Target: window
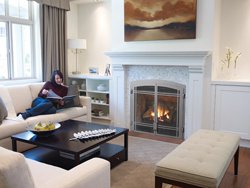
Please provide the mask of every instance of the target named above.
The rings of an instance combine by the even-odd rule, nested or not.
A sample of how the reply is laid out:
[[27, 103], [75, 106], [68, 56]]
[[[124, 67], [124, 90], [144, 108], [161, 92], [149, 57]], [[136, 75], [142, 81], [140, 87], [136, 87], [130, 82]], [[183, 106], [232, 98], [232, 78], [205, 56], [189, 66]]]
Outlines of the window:
[[5, 0], [0, 0], [0, 15], [4, 15], [5, 11], [4, 9], [5, 7]]
[[28, 14], [30, 14], [28, 5], [28, 1], [26, 0], [8, 0], [9, 4], [8, 9], [9, 7], [9, 15], [13, 17], [21, 18], [25, 19], [29, 19], [30, 15]]
[[39, 8], [37, 3], [25, 0], [0, 0], [0, 66], [0, 81], [22, 80], [39, 79], [39, 75], [41, 75], [38, 70], [41, 70], [40, 60], [37, 58], [41, 56], [40, 55], [40, 41], [39, 30], [37, 22], [39, 22], [39, 14], [38, 12]]

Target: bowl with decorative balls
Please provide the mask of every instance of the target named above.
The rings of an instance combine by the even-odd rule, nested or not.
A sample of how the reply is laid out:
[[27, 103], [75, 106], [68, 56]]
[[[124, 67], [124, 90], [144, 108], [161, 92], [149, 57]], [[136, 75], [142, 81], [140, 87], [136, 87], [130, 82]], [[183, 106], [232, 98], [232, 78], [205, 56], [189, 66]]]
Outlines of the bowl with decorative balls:
[[46, 122], [39, 122], [39, 123], [32, 125], [28, 126], [27, 129], [29, 131], [33, 133], [38, 136], [49, 136], [51, 135], [62, 126], [61, 125], [60, 123]]

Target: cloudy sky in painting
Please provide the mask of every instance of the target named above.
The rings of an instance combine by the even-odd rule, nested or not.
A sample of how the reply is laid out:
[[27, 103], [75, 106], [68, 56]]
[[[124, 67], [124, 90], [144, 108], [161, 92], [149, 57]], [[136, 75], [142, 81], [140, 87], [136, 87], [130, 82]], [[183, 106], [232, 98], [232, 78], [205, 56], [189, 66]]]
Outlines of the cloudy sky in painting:
[[196, 0], [124, 0], [125, 14], [125, 24], [135, 26], [139, 26], [149, 28], [160, 27], [168, 24], [174, 22], [179, 22], [183, 23], [189, 21], [194, 21], [196, 18]]

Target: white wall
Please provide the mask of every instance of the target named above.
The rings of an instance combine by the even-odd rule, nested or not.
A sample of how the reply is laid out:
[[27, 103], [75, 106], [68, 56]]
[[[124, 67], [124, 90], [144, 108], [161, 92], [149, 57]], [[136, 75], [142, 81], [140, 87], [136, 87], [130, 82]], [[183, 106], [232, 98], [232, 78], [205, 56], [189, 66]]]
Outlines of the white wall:
[[[70, 4], [70, 11], [67, 12], [67, 38], [70, 39], [77, 38], [78, 36], [78, 18], [77, 14], [78, 12], [77, 5], [75, 4]], [[75, 64], [75, 55], [70, 51], [72, 50], [68, 49], [68, 74], [76, 69]]]
[[[87, 73], [89, 67], [99, 67], [101, 75], [105, 70], [106, 63], [111, 63], [109, 58], [104, 53], [107, 51], [178, 51], [211, 51], [213, 47], [212, 34], [213, 36], [213, 23], [214, 7], [214, 0], [206, 1], [197, 1], [197, 30], [196, 39], [178, 40], [145, 41], [129, 42], [124, 42], [124, 0], [105, 0], [101, 3], [91, 3], [75, 4], [71, 3], [71, 10], [68, 14], [68, 36], [83, 38], [87, 39], [87, 50], [78, 56], [80, 72]], [[75, 71], [75, 57], [69, 50], [69, 72]], [[74, 32], [76, 28], [77, 32]]]
[[218, 68], [217, 65], [218, 60], [220, 57], [220, 45], [218, 41], [220, 41], [221, 32], [220, 28], [221, 23], [220, 20], [221, 22], [220, 16], [221, 18], [221, 0], [217, 0], [215, 3], [215, 12], [214, 21], [213, 38], [213, 43], [212, 60], [212, 79], [218, 78], [217, 77], [217, 72], [216, 72]]
[[[250, 80], [250, 76], [249, 72], [250, 68], [250, 61], [249, 63], [250, 55], [250, 10], [250, 0], [243, 0], [239, 1], [231, 0], [221, 0], [221, 5], [218, 9], [217, 12], [220, 16], [219, 20], [220, 24], [218, 27], [220, 27], [220, 33], [218, 38], [218, 42], [219, 48], [218, 46], [219, 54], [217, 60], [214, 61], [214, 78], [220, 80]], [[228, 72], [228, 68], [224, 68], [222, 72], [221, 67], [221, 60], [225, 58], [226, 47], [230, 47], [236, 53], [241, 51], [242, 54], [237, 63], [236, 70], [232, 67]]]
[[196, 39], [182, 40], [171, 40], [149, 41], [124, 42], [124, 0], [113, 0], [112, 3], [112, 36], [112, 50], [115, 51], [152, 51], [150, 50], [157, 51], [211, 51], [212, 47], [213, 22], [214, 8], [214, 4], [215, 0], [203, 1], [205, 0], [197, 0], [197, 22]]
[[[124, 0], [104, 0], [104, 3], [74, 4], [71, 3], [71, 10], [68, 14], [68, 37], [82, 37], [87, 39], [87, 44], [88, 48], [84, 53], [79, 56], [80, 68], [82, 72], [87, 73], [89, 67], [99, 67], [101, 73], [104, 72], [106, 63], [110, 63], [110, 61], [104, 53], [107, 51], [204, 51], [212, 51], [213, 75], [213, 80], [250, 80], [250, 75], [248, 70], [250, 70], [250, 55], [249, 51], [250, 47], [250, 0], [243, 0], [239, 1], [231, 0], [211, 0], [207, 1], [197, 0], [197, 34], [196, 39], [184, 40], [141, 41], [133, 42], [124, 42]], [[221, 71], [221, 65], [220, 60], [225, 57], [225, 47], [230, 47], [236, 52], [241, 52], [242, 54], [238, 62], [237, 69], [227, 73], [228, 70]], [[69, 51], [69, 72], [74, 71], [75, 65], [75, 57]]]
[[[73, 9], [72, 8], [68, 15], [69, 20], [76, 22], [77, 28], [70, 26], [74, 24], [68, 25], [68, 32], [72, 34], [72, 30], [77, 30], [77, 34], [73, 37], [83, 38], [87, 40], [87, 49], [82, 53], [78, 55], [78, 66], [79, 70], [83, 73], [88, 73], [88, 67], [98, 67], [100, 75], [105, 73], [106, 64], [110, 63], [110, 59], [103, 53], [110, 50], [111, 42], [111, 0], [104, 0], [103, 2], [97, 3], [89, 3], [75, 4], [71, 3], [71, 5], [76, 6], [77, 10]], [[74, 71], [75, 65], [75, 56], [69, 58], [69, 65], [70, 69], [69, 73]]]

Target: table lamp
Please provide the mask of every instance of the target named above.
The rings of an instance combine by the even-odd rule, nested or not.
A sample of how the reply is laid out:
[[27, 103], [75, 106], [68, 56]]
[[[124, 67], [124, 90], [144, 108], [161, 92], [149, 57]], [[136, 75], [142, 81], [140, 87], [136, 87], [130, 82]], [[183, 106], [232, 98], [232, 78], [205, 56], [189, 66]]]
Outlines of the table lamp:
[[87, 49], [87, 46], [86, 39], [68, 39], [68, 48], [71, 49], [72, 49], [72, 54], [73, 52], [76, 56], [76, 62], [75, 60], [76, 66], [76, 70], [71, 73], [73, 74], [79, 74], [82, 72], [78, 71], [77, 54], [78, 56], [78, 54], [83, 52], [84, 49]]

